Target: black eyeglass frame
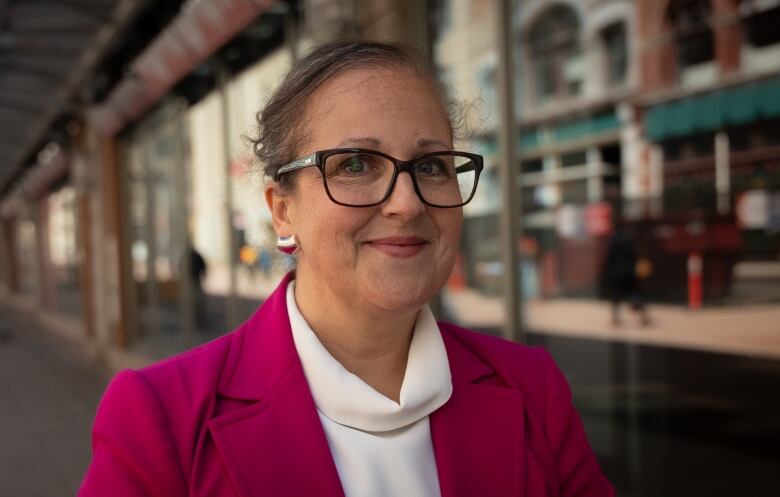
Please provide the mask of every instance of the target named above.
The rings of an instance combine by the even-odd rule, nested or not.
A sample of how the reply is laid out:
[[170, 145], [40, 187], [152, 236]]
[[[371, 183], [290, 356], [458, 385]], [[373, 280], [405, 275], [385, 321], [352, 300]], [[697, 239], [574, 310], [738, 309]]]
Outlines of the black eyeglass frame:
[[[398, 177], [401, 172], [409, 172], [417, 197], [426, 205], [438, 208], [455, 208], [464, 206], [472, 200], [476, 191], [480, 175], [484, 167], [482, 155], [457, 151], [438, 151], [425, 154], [407, 161], [401, 160], [376, 150], [359, 148], [337, 148], [317, 151], [311, 154], [291, 162], [279, 168], [274, 175], [274, 180], [278, 182], [282, 175], [302, 169], [315, 166], [319, 169], [327, 195], [332, 202], [342, 206], [360, 208], [380, 205], [388, 199], [394, 188]], [[344, 203], [335, 199], [329, 190], [325, 174], [325, 163], [328, 157], [346, 153], [365, 153], [380, 156], [394, 163], [394, 172], [387, 190], [381, 200], [373, 203], [356, 205]], [[442, 155], [467, 158], [471, 160], [474, 166], [475, 176], [472, 190], [468, 198], [460, 204], [452, 205], [441, 205], [432, 203], [426, 200], [420, 190], [414, 171], [414, 166], [431, 157]]]

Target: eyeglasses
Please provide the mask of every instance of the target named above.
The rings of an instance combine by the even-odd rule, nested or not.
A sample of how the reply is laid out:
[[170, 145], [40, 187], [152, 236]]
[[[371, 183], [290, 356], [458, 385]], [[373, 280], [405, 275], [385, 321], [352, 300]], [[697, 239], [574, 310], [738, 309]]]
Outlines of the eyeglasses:
[[390, 196], [400, 173], [405, 171], [410, 175], [416, 194], [424, 204], [434, 207], [451, 208], [463, 206], [473, 198], [483, 166], [483, 156], [471, 153], [452, 151], [431, 152], [407, 161], [403, 161], [378, 151], [356, 148], [341, 148], [318, 151], [283, 166], [277, 170], [274, 179], [278, 182], [282, 175], [304, 168], [315, 166], [320, 170], [327, 195], [334, 203], [349, 207], [369, 207], [381, 204]]

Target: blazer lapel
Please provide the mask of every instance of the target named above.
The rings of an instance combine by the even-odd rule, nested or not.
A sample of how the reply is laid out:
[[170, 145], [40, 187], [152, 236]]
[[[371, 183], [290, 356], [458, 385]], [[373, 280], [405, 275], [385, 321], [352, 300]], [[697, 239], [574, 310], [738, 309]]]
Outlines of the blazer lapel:
[[432, 438], [436, 460], [442, 497], [467, 497], [477, 495], [489, 495], [493, 497], [522, 496], [525, 484], [524, 437], [524, 412], [522, 399], [518, 391], [489, 384], [479, 384], [477, 380], [495, 374], [492, 369], [479, 359], [469, 350], [445, 331], [447, 325], [440, 325], [448, 354], [453, 381], [453, 393], [449, 401], [430, 416]]
[[286, 306], [286, 287], [292, 276], [288, 274], [277, 289], [237, 335], [227, 359], [219, 389], [221, 396], [248, 402], [247, 406], [232, 410], [209, 421], [208, 426], [228, 473], [242, 497], [315, 495], [329, 497], [344, 497], [339, 477], [315, 405], [293, 343]]

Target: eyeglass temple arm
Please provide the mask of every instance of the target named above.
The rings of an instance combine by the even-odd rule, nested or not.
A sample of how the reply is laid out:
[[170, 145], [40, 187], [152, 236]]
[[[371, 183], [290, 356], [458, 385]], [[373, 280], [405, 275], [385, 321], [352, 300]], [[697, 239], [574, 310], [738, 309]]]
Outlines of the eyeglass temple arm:
[[458, 173], [463, 172], [474, 171], [478, 169], [477, 163], [473, 160], [470, 160], [469, 162], [460, 166], [456, 167], [455, 172]]
[[275, 178], [278, 182], [279, 177], [283, 174], [307, 167], [311, 166], [316, 165], [317, 161], [317, 154], [316, 152], [302, 158], [298, 159], [279, 168], [276, 173]]

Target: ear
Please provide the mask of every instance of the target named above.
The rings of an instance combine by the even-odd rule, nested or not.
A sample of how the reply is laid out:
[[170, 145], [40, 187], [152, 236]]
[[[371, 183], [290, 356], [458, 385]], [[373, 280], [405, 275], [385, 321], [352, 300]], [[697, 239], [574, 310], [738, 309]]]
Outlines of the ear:
[[296, 234], [289, 216], [291, 196], [280, 192], [278, 183], [274, 182], [269, 182], [265, 187], [264, 193], [265, 199], [272, 217], [273, 226], [278, 236], [287, 237]]

